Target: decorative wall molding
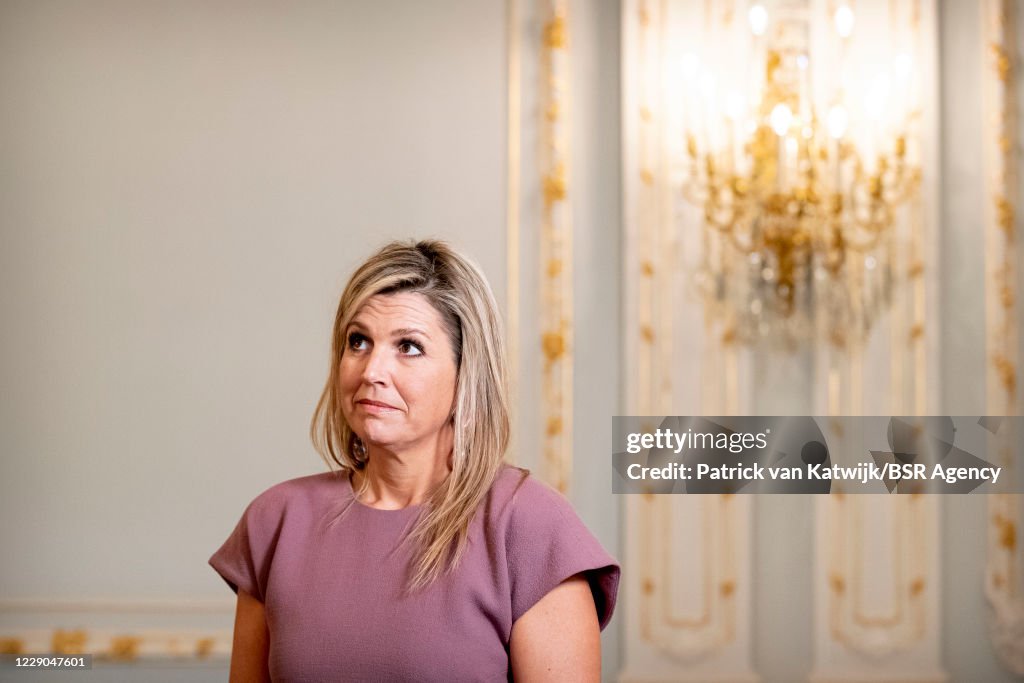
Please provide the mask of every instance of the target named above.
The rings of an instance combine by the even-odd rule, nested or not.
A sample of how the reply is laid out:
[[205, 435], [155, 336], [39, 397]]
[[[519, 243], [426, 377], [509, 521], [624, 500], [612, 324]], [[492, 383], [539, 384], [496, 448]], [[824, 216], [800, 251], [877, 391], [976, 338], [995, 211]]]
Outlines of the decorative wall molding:
[[900, 681], [937, 682], [947, 680], [941, 665], [941, 633], [938, 508], [936, 496], [908, 495], [885, 496], [832, 494], [816, 501], [814, 669], [810, 678], [814, 683], [832, 681], [876, 683]]
[[[983, 156], [986, 343], [986, 413], [990, 415], [1013, 415], [1019, 412], [1019, 304], [1018, 300], [1020, 224], [1018, 210], [1020, 101], [1017, 87], [1020, 59], [1017, 26], [1017, 3], [1012, 0], [985, 0], [981, 3], [982, 55]], [[1021, 573], [1022, 559], [1018, 535], [1023, 519], [1019, 495], [993, 495], [989, 497], [988, 548], [985, 591], [990, 607], [990, 631], [995, 651], [1004, 666], [1016, 674], [1024, 674], [1024, 578]], [[1007, 442], [999, 443], [991, 442], [1008, 477], [1019, 464], [1014, 462]], [[1002, 439], [1014, 438], [1004, 433]]]
[[[814, 636], [813, 682], [946, 681], [941, 660], [941, 582], [938, 496], [832, 495], [815, 501]], [[919, 196], [899, 212], [891, 244], [894, 271], [903, 280], [894, 292], [892, 305], [863, 347], [819, 348], [815, 355], [815, 413], [827, 415], [935, 415], [938, 410], [938, 267], [938, 118], [937, 18], [935, 0], [897, 0], [881, 3], [857, 3], [857, 14], [875, 9], [874, 16], [892, 23], [889, 29], [907, 36], [915, 69], [915, 89], [904, 96], [916, 99], [918, 161], [923, 173]], [[835, 432], [826, 435], [833, 447], [844, 448], [843, 434]]]
[[[624, 362], [627, 415], [741, 414], [749, 408], [748, 354], [731, 342], [726, 331], [706, 324], [698, 305], [685, 305], [692, 284], [686, 276], [701, 247], [699, 230], [679, 230], [680, 224], [698, 226], [693, 209], [681, 203], [672, 160], [679, 157], [682, 139], [667, 91], [671, 86], [673, 50], [678, 50], [669, 33], [674, 14], [683, 5], [665, 0], [628, 0], [623, 3], [623, 174], [625, 219]], [[626, 643], [620, 681], [758, 681], [752, 666], [751, 556], [752, 500], [745, 496], [693, 496], [649, 495], [627, 497], [625, 529], [626, 551], [624, 564], [635, 569], [625, 575]]]
[[542, 31], [540, 47], [540, 148], [541, 214], [539, 247], [542, 372], [541, 416], [543, 465], [543, 477], [562, 493], [569, 493], [572, 469], [573, 378], [573, 298], [572, 294], [573, 246], [572, 208], [570, 199], [571, 83], [568, 0], [542, 0]]
[[[203, 628], [198, 625], [214, 620], [221, 622], [231, 619], [235, 606], [233, 599], [59, 599], [0, 599], [0, 654], [94, 654], [94, 664], [155, 663], [178, 666], [201, 664], [223, 666], [230, 657], [233, 633], [232, 629]], [[155, 624], [184, 621], [197, 625], [193, 627], [154, 628]], [[49, 624], [45, 627], [32, 626], [39, 623]], [[17, 627], [6, 626], [16, 623]]]
[[573, 454], [573, 366], [574, 362], [573, 269], [573, 213], [571, 187], [571, 81], [570, 8], [569, 0], [508, 0], [508, 210], [507, 215], [509, 345], [516, 431], [509, 458], [535, 470], [536, 474], [563, 493], [570, 494]]
[[156, 629], [134, 630], [74, 628], [70, 629], [25, 629], [0, 636], [0, 654], [35, 654], [48, 653], [68, 655], [89, 654], [94, 655], [94, 662], [123, 663], [149, 661], [157, 661], [184, 664], [200, 661], [219, 660], [221, 665], [230, 657], [233, 633], [231, 629], [214, 631], [194, 630], [162, 630]]

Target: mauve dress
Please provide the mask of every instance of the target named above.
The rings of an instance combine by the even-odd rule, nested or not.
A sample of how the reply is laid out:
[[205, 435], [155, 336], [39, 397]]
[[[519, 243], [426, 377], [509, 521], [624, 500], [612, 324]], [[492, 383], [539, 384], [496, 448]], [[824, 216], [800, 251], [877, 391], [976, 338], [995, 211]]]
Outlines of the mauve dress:
[[584, 525], [564, 496], [519, 468], [505, 464], [470, 525], [469, 545], [459, 567], [416, 595], [402, 595], [412, 544], [400, 542], [424, 507], [411, 506], [401, 510], [380, 510], [355, 501], [348, 477], [339, 473], [324, 473], [290, 480], [271, 487], [250, 503], [230, 537], [208, 561], [233, 590], [243, 589], [264, 603], [270, 636], [269, 669], [274, 681], [380, 681], [455, 682], [512, 680], [508, 648], [512, 624], [560, 582], [582, 571], [588, 577], [602, 630], [613, 616], [621, 568]]

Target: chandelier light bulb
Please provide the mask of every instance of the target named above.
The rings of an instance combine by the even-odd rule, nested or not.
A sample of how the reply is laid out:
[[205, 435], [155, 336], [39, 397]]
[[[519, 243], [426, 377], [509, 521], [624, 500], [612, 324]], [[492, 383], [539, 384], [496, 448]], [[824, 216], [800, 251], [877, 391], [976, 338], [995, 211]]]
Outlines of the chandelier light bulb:
[[781, 137], [786, 135], [792, 122], [793, 116], [791, 111], [787, 105], [780, 103], [775, 106], [771, 112], [769, 121], [772, 128], [777, 135]]
[[767, 11], [764, 6], [760, 4], [756, 4], [749, 10], [748, 17], [751, 29], [754, 35], [759, 36], [763, 35], [766, 31], [768, 19]]
[[854, 15], [852, 10], [848, 5], [844, 4], [835, 11], [834, 19], [837, 32], [841, 38], [848, 38], [852, 33], [854, 22]]
[[885, 74], [879, 74], [874, 80], [872, 84], [871, 90], [866, 102], [866, 106], [869, 116], [876, 121], [881, 120], [885, 111], [888, 100], [890, 87], [889, 77]]
[[845, 134], [848, 124], [848, 115], [846, 109], [840, 105], [835, 105], [829, 111], [827, 120], [827, 124], [829, 135], [834, 139], [841, 139]]
[[696, 78], [698, 71], [698, 59], [695, 53], [687, 53], [682, 57], [681, 64], [681, 68], [683, 77], [687, 83], [692, 83]]
[[744, 99], [737, 91], [733, 90], [728, 95], [726, 107], [726, 116], [734, 122], [738, 121], [742, 116], [744, 109]]
[[905, 52], [902, 52], [895, 57], [894, 64], [894, 69], [897, 76], [901, 81], [905, 81], [909, 79], [912, 70], [913, 62], [911, 55]]
[[716, 95], [716, 83], [714, 75], [710, 71], [705, 71], [702, 75], [700, 81], [700, 88], [701, 96], [707, 101], [713, 101]]

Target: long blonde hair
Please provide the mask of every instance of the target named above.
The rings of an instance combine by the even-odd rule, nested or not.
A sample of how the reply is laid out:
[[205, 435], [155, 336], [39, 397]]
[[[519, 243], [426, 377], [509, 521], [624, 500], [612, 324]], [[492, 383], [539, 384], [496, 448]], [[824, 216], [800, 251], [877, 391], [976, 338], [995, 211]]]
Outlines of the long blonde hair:
[[[501, 468], [510, 433], [507, 362], [501, 320], [492, 290], [479, 267], [440, 240], [390, 242], [373, 255], [352, 275], [340, 299], [333, 328], [330, 372], [312, 419], [310, 433], [314, 447], [329, 466], [334, 462], [346, 476], [366, 467], [366, 451], [342, 413], [338, 387], [339, 365], [345, 346], [344, 333], [350, 321], [370, 297], [401, 292], [418, 293], [427, 298], [440, 315], [453, 348], [458, 368], [453, 412], [454, 442], [450, 474], [431, 496], [409, 536], [418, 546], [408, 586], [411, 591], [425, 586], [457, 565], [465, 550], [471, 520]], [[357, 497], [367, 485], [365, 477]]]

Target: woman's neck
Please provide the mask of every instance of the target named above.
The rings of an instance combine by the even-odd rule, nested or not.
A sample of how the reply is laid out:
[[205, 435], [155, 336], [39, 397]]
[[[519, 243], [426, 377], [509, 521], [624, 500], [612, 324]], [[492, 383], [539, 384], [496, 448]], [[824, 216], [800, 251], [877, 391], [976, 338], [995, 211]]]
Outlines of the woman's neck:
[[448, 465], [451, 448], [445, 451], [433, 447], [426, 452], [397, 452], [370, 446], [366, 468], [353, 474], [353, 489], [359, 491], [365, 480], [366, 488], [360, 497], [360, 502], [371, 507], [393, 510], [424, 503], [438, 486], [442, 484], [450, 472]]

